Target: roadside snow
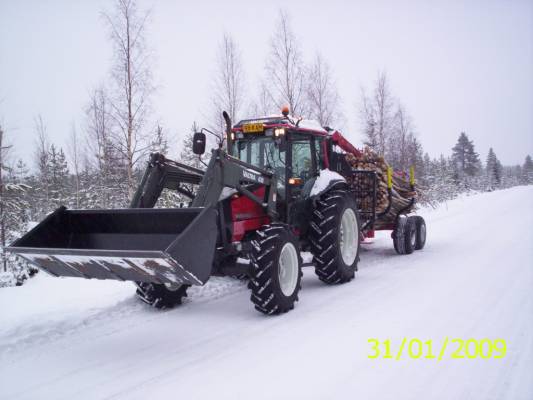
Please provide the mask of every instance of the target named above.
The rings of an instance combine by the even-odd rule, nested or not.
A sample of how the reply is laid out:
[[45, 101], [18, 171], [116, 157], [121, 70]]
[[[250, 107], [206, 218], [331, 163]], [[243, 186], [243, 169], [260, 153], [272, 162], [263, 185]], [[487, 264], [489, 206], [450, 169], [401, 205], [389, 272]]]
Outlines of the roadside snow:
[[[311, 267], [305, 269], [299, 301], [293, 311], [278, 317], [265, 317], [252, 309], [245, 281], [213, 277], [205, 287], [192, 288], [182, 307], [160, 313], [135, 299], [133, 284], [70, 278], [58, 279], [41, 274], [21, 287], [0, 289], [0, 399], [137, 399], [177, 397], [200, 399], [322, 399], [326, 398], [397, 399], [491, 399], [528, 400], [533, 398], [531, 371], [533, 364], [533, 232], [533, 187], [529, 186], [460, 198], [434, 210], [419, 210], [428, 223], [428, 241], [425, 249], [408, 256], [397, 256], [393, 250], [389, 232], [380, 233], [372, 243], [363, 247], [356, 280], [348, 284], [328, 286], [318, 281]], [[370, 360], [368, 338], [391, 339], [396, 349], [403, 337], [440, 342], [445, 338], [501, 338], [507, 340], [507, 355], [502, 359], [444, 359], [439, 362], [430, 359]]]

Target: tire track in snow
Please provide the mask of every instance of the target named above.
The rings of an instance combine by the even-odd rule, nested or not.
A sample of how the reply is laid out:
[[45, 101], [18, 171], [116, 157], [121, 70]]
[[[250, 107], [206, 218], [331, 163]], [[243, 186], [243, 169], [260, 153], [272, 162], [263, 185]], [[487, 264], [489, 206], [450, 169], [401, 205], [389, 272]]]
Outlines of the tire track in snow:
[[212, 277], [206, 285], [201, 287], [192, 287], [188, 289], [188, 297], [184, 299], [183, 304], [175, 309], [171, 310], [156, 310], [138, 300], [133, 293], [135, 289], [132, 284], [132, 297], [122, 301], [112, 306], [89, 312], [89, 315], [77, 320], [63, 320], [52, 323], [48, 321], [32, 324], [26, 324], [7, 331], [3, 334], [0, 346], [0, 361], [16, 352], [46, 345], [70, 336], [73, 344], [81, 344], [76, 338], [81, 331], [98, 330], [96, 337], [111, 335], [129, 329], [142, 323], [149, 323], [161, 318], [165, 318], [170, 314], [176, 313], [183, 308], [214, 301], [221, 298], [246, 290], [246, 283], [232, 278], [224, 277]]

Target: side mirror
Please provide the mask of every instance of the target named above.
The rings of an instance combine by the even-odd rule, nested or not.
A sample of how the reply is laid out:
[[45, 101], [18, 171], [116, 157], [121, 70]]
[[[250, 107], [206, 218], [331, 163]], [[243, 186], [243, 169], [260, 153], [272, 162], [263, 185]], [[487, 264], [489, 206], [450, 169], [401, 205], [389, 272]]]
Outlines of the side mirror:
[[282, 137], [275, 139], [274, 143], [278, 148], [280, 152], [285, 152], [287, 149], [287, 140], [285, 136], [282, 136]]
[[201, 155], [205, 153], [206, 141], [206, 135], [202, 132], [195, 132], [193, 136], [193, 143], [192, 147], [193, 153], [197, 155]]

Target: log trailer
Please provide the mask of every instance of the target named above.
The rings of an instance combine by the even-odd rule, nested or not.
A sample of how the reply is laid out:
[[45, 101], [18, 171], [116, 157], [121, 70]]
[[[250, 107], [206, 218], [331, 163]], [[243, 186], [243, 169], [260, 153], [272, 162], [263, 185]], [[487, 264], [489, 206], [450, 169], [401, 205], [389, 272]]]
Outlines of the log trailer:
[[[293, 119], [285, 108], [280, 115], [244, 120], [233, 126], [225, 112], [226, 128], [211, 156], [205, 171], [166, 158], [158, 152], [152, 155], [129, 209], [70, 210], [61, 206], [7, 249], [55, 276], [121, 280], [136, 282], [138, 297], [156, 308], [169, 308], [181, 303], [189, 286], [205, 284], [212, 275], [248, 276], [252, 302], [257, 310], [266, 314], [279, 314], [291, 310], [298, 299], [303, 266], [312, 266], [320, 280], [330, 285], [351, 282], [357, 269], [360, 246], [366, 237], [372, 237], [374, 229], [391, 229], [395, 250], [405, 255], [424, 247], [426, 231], [424, 220], [418, 216], [406, 216], [413, 210], [414, 198], [392, 219], [394, 223], [378, 224], [389, 211], [376, 212], [376, 174], [371, 171], [354, 170], [346, 160], [346, 153], [356, 155], [360, 152], [339, 133], [311, 121]], [[177, 191], [190, 199], [188, 208], [154, 208], [164, 189]], [[201, 157], [205, 150], [207, 129], [193, 135], [193, 152]], [[314, 255], [311, 263], [303, 264], [301, 254], [305, 250]], [[358, 183], [362, 177], [374, 183], [363, 190]]]

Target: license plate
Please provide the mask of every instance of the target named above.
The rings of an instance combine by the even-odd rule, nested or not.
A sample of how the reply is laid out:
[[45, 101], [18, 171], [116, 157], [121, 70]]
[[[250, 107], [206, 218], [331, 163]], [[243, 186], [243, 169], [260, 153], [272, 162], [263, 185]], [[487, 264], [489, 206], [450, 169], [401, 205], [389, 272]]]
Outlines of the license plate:
[[243, 129], [243, 133], [252, 133], [263, 132], [264, 128], [264, 124], [260, 123], [252, 123], [248, 124], [244, 124], [242, 128]]

